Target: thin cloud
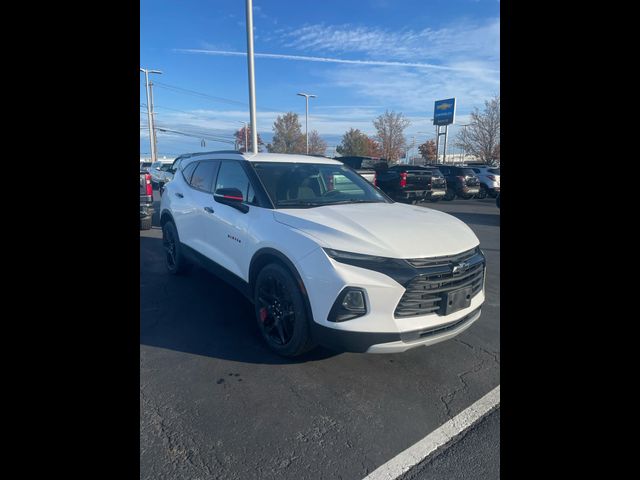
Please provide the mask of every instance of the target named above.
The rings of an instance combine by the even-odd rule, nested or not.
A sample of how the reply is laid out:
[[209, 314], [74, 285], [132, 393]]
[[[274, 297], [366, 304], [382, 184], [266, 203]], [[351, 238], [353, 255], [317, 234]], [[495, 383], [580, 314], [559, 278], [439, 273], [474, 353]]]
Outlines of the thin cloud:
[[[262, 53], [254, 53], [255, 57], [278, 59], [327, 63], [333, 63], [372, 66], [410, 67], [422, 69], [427, 69], [464, 72], [471, 72], [475, 73], [479, 72], [478, 68], [462, 66], [460, 67], [455, 67], [425, 63], [415, 62], [379, 61], [381, 60], [353, 60], [325, 57], [305, 56], [284, 54]], [[246, 56], [246, 52], [219, 50], [189, 49], [174, 49], [175, 52], [211, 55], [230, 56]], [[488, 73], [498, 73], [500, 70], [488, 69], [481, 70]]]

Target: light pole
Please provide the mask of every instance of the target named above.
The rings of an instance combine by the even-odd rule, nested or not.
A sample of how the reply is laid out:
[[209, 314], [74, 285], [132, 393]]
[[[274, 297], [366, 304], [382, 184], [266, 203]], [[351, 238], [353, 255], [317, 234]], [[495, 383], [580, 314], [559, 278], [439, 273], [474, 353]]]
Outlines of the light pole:
[[255, 92], [254, 56], [253, 39], [253, 25], [252, 4], [252, 0], [246, 0], [246, 17], [247, 39], [247, 53], [248, 65], [250, 112], [250, 120], [252, 128], [252, 150], [254, 154], [258, 154], [257, 135], [257, 128]]
[[158, 70], [151, 70], [140, 67], [140, 71], [145, 73], [145, 84], [147, 103], [148, 124], [149, 128], [150, 144], [152, 162], [156, 163], [157, 159], [157, 155], [155, 145], [155, 132], [153, 114], [153, 109], [151, 93], [150, 94], [149, 75], [151, 73], [162, 74], [162, 72]]
[[306, 103], [305, 125], [306, 149], [306, 153], [308, 154], [309, 152], [308, 131], [308, 106], [309, 98], [316, 98], [317, 96], [312, 94], [302, 93], [297, 93], [297, 95], [305, 97]]

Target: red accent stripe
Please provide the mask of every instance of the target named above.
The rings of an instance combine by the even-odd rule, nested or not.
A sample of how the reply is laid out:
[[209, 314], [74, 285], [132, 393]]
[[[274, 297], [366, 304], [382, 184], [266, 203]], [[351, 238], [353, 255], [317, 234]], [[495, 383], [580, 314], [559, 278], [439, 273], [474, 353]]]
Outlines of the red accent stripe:
[[239, 200], [242, 201], [243, 199], [243, 197], [232, 196], [228, 195], [225, 195], [222, 197], [235, 200]]

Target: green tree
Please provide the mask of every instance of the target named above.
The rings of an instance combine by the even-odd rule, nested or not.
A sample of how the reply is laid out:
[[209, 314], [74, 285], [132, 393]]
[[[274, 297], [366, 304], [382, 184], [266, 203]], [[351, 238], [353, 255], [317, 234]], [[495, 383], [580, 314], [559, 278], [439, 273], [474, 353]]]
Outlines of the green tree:
[[267, 144], [267, 150], [272, 153], [298, 153], [296, 154], [306, 153], [306, 146], [305, 137], [301, 130], [301, 126], [297, 114], [293, 112], [288, 112], [281, 116], [278, 116], [273, 125], [273, 129], [274, 135], [271, 143]]
[[369, 137], [358, 129], [351, 128], [343, 135], [341, 143], [336, 149], [337, 153], [343, 156], [367, 156]]

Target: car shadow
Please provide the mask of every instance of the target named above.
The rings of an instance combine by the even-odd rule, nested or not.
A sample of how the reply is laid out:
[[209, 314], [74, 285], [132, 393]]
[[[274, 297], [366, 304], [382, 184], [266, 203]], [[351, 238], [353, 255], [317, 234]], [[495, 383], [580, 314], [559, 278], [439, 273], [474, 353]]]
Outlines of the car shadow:
[[186, 274], [177, 276], [170, 275], [166, 270], [161, 238], [140, 237], [140, 344], [164, 348], [187, 353], [241, 362], [264, 364], [282, 364], [301, 363], [320, 360], [340, 354], [321, 347], [294, 359], [288, 359], [271, 352], [264, 342], [258, 329], [252, 304], [238, 291], [202, 268], [195, 266]]

